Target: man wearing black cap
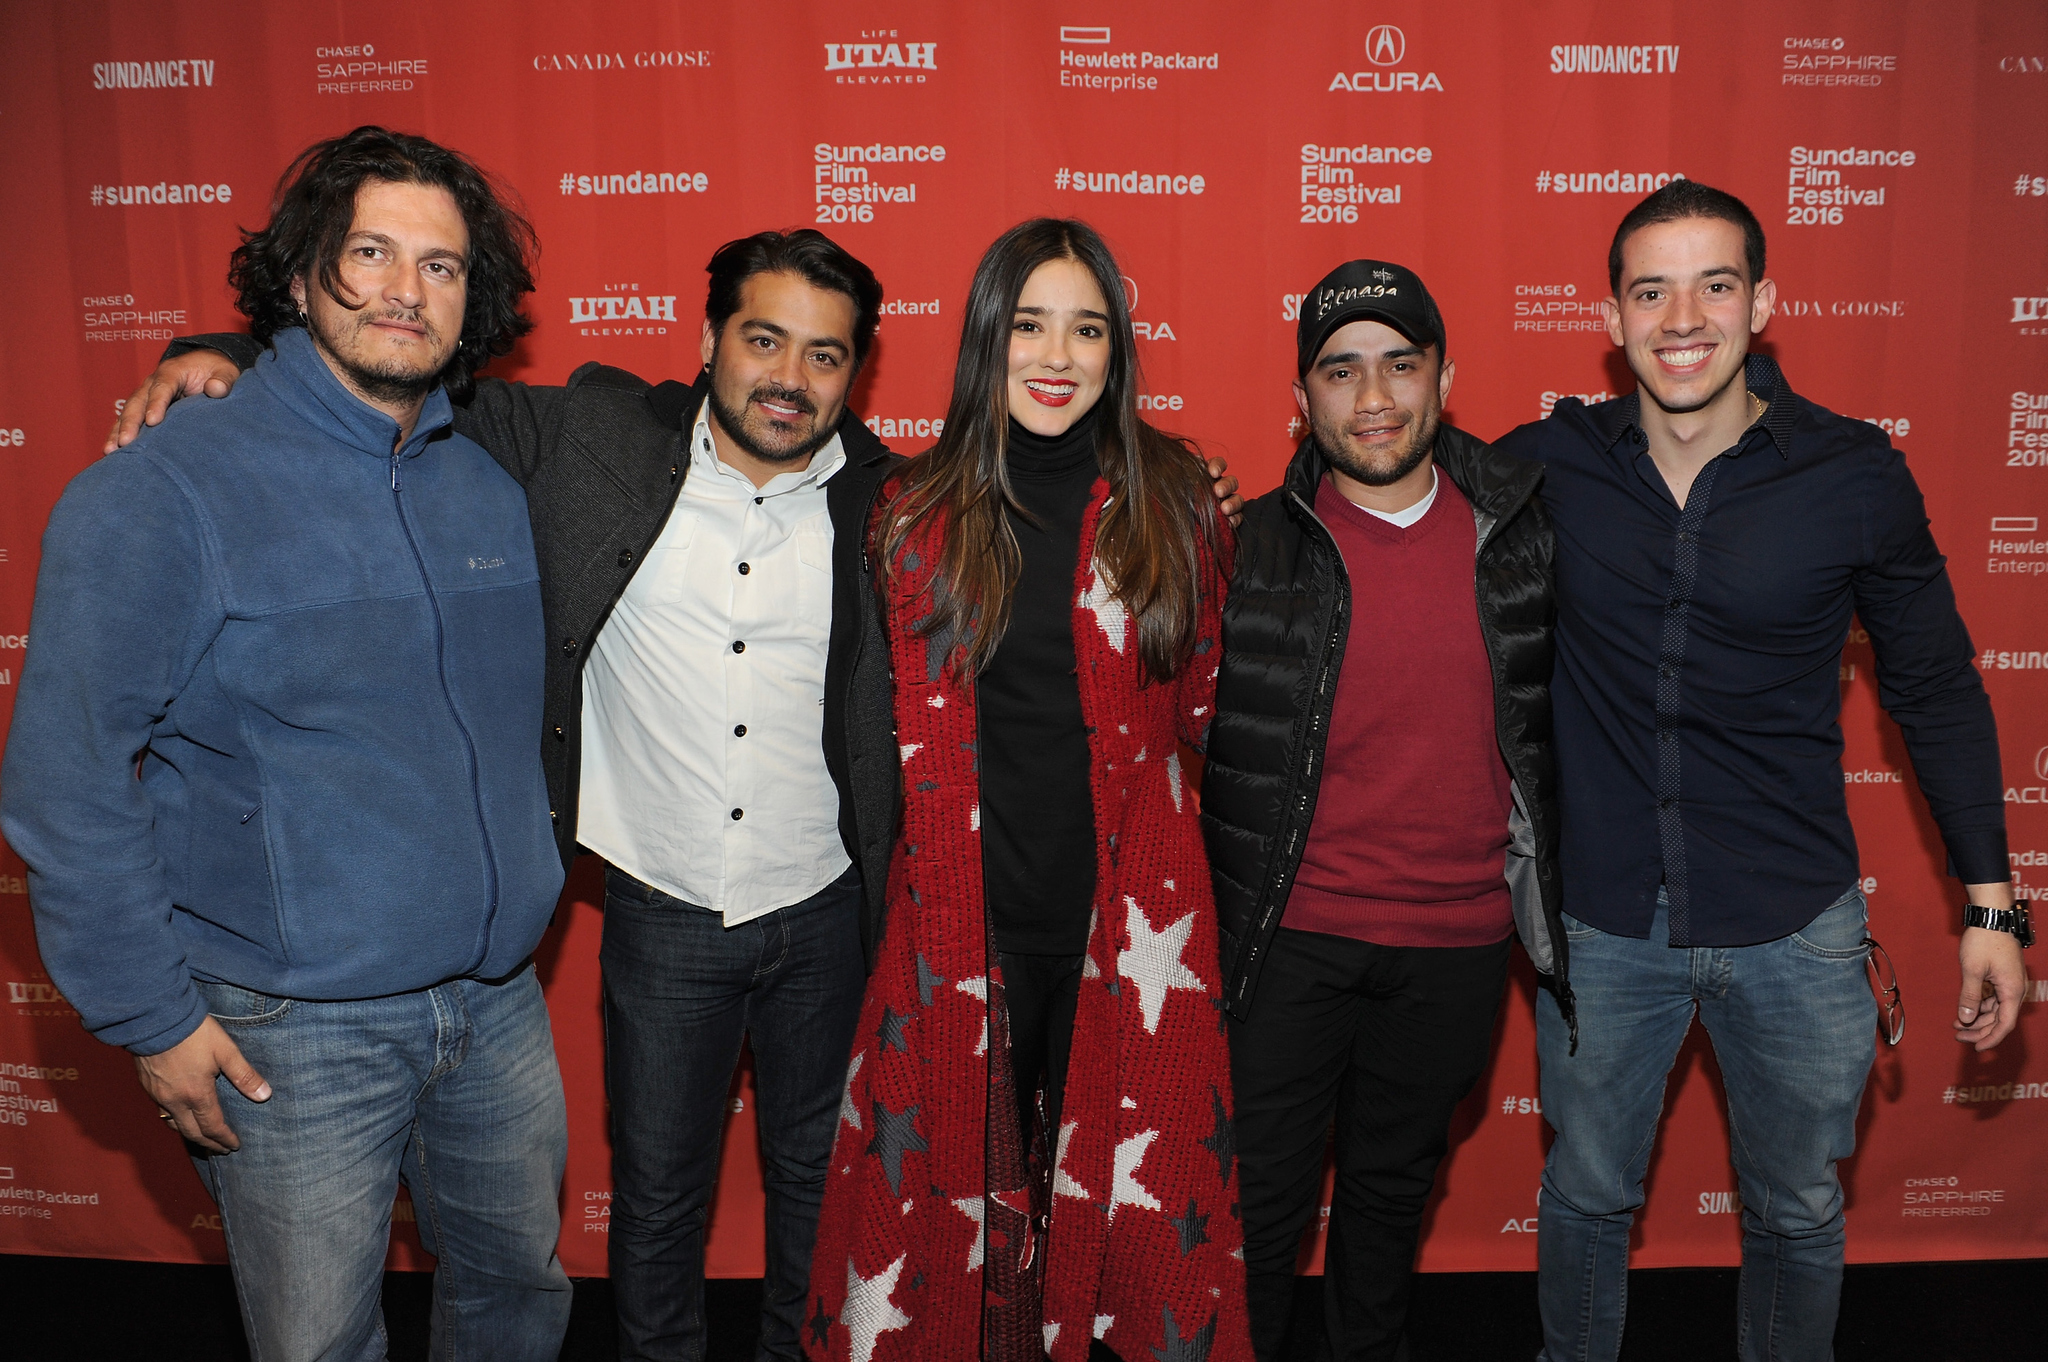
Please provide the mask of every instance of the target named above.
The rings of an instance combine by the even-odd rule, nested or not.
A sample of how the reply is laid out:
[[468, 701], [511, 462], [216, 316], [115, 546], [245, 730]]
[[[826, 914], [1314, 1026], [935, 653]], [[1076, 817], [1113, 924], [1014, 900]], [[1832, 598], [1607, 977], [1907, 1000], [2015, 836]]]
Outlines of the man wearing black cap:
[[1353, 1360], [1403, 1357], [1406, 1300], [1418, 1229], [1455, 1108], [1483, 1072], [1515, 931], [1570, 1016], [1559, 905], [1550, 706], [1553, 532], [1537, 493], [1539, 466], [1501, 453], [1439, 420], [1453, 378], [1441, 315], [1418, 277], [1399, 265], [1353, 260], [1327, 276], [1302, 303], [1294, 395], [1310, 427], [1278, 488], [1247, 506], [1224, 624], [1225, 655], [1202, 795], [1222, 936], [1252, 1335], [1261, 1362], [1284, 1352], [1298, 1243], [1317, 1202], [1327, 1128], [1336, 1119], [1338, 1179], [1326, 1253], [1325, 1325], [1334, 1356]]

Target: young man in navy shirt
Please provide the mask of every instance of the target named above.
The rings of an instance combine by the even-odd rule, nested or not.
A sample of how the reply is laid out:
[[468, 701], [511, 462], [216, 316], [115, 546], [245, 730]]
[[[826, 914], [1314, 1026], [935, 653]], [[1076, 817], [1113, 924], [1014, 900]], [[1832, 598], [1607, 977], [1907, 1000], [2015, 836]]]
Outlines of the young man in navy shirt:
[[1917, 487], [1903, 457], [1874, 425], [1838, 416], [1793, 393], [1774, 360], [1748, 351], [1774, 309], [1760, 225], [1739, 199], [1691, 181], [1675, 181], [1626, 215], [1610, 249], [1609, 334], [1639, 381], [1636, 393], [1588, 408], [1572, 398], [1498, 446], [1545, 464], [1544, 499], [1556, 523], [1559, 614], [1552, 690], [1562, 818], [1565, 925], [1579, 1027], [1538, 999], [1543, 1113], [1558, 1133], [1544, 1171], [1539, 1218], [1539, 1293], [1549, 1362], [1617, 1357], [1623, 1328], [1628, 1243], [1671, 1065], [1696, 1012], [1709, 1030], [1725, 1082], [1743, 1218], [1740, 1357], [1757, 1361], [1831, 1358], [1845, 1243], [1838, 1161], [1853, 1152], [1857, 1108], [1874, 1055], [1875, 1005], [1865, 977], [1866, 916], [1840, 761], [1838, 657], [1853, 614], [1876, 646], [1881, 701], [1899, 726], [1953, 867], [1966, 888], [1956, 1037], [1985, 1051], [2016, 1024], [2030, 927], [2010, 887], [1995, 723]]

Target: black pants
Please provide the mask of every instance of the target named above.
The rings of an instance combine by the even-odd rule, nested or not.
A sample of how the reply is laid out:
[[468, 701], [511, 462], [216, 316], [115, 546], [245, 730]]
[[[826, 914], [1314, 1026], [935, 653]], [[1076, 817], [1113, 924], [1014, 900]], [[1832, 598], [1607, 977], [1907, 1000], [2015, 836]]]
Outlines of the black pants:
[[1331, 1357], [1343, 1359], [1406, 1359], [1405, 1312], [1421, 1218], [1446, 1146], [1451, 1115], [1485, 1069], [1511, 945], [1453, 948], [1392, 947], [1284, 928], [1276, 932], [1248, 1020], [1229, 1022], [1251, 1328], [1256, 1358], [1268, 1362], [1283, 1355], [1299, 1246], [1320, 1191], [1326, 1135], [1335, 1116], [1337, 1177], [1325, 1257], [1325, 1319]]
[[727, 929], [720, 914], [683, 902], [614, 869], [608, 874], [601, 960], [614, 1178], [608, 1248], [621, 1358], [697, 1362], [705, 1357], [704, 1248], [733, 1076], [744, 1035], [755, 1057], [760, 1150], [766, 1187], [766, 1267], [758, 1357], [797, 1360], [816, 1232], [850, 1051], [866, 981], [859, 931], [861, 880], [851, 868], [840, 880], [806, 900]]
[[1046, 1136], [1049, 1150], [1056, 1151], [1058, 1126], [1071, 1048], [1084, 956], [1016, 954], [998, 950], [1008, 1008], [1013, 1077], [1020, 1111], [1020, 1129], [1028, 1149], [1036, 1111], [1035, 1094], [1043, 1077], [1047, 1100]]

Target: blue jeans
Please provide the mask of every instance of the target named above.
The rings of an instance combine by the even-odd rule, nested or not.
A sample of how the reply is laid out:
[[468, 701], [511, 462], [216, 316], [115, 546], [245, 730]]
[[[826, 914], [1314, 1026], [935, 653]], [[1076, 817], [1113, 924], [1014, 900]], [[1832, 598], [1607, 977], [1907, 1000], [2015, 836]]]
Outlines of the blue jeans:
[[798, 1360], [813, 1248], [852, 1041], [867, 980], [859, 928], [861, 877], [851, 870], [811, 898], [729, 928], [717, 912], [684, 902], [617, 870], [609, 871], [601, 951], [614, 1184], [607, 1246], [621, 1358], [697, 1362], [705, 1356], [704, 1250], [730, 1091], [744, 1035], [756, 1065], [757, 1121], [766, 1192], [766, 1264], [758, 1357]]
[[1737, 1353], [1744, 1362], [1823, 1362], [1831, 1357], [1843, 1266], [1844, 1216], [1836, 1163], [1854, 1151], [1856, 1113], [1875, 1052], [1876, 1005], [1865, 977], [1865, 902], [1853, 889], [1798, 932], [1775, 941], [1735, 948], [1671, 948], [1662, 894], [1647, 940], [1614, 936], [1566, 916], [1571, 983], [1578, 1000], [1580, 1042], [1575, 1056], [1554, 1000], [1539, 998], [1537, 1031], [1543, 1113], [1557, 1134], [1544, 1169], [1539, 1210], [1539, 1299], [1545, 1340], [1540, 1362], [1606, 1362], [1619, 1356], [1624, 1323], [1629, 1233], [1652, 1151], [1669, 1073], [1696, 1011], [1712, 1039], [1727, 1095], [1732, 1155], [1741, 1199], [1742, 1255]]
[[571, 1284], [556, 1258], [560, 1187], [566, 1154], [566, 1111], [542, 989], [530, 964], [503, 981], [456, 980], [419, 992], [358, 1001], [310, 1002], [272, 997], [230, 985], [199, 982], [211, 1012], [274, 1091], [268, 1102], [252, 1103], [223, 1078], [216, 1084], [227, 1120], [241, 1140], [238, 1152], [193, 1159], [219, 1208], [253, 1362], [382, 1362], [387, 1350], [380, 1295], [394, 1200], [401, 1179], [409, 1189], [421, 1241], [437, 1257], [430, 1356], [484, 1362], [554, 1362], [566, 1331], [572, 1301]]

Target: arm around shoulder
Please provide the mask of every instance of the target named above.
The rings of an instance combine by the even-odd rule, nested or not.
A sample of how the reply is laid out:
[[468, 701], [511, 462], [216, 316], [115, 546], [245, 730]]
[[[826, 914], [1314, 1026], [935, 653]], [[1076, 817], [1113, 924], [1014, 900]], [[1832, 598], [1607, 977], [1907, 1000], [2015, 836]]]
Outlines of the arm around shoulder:
[[528, 484], [552, 455], [571, 390], [561, 386], [528, 384], [490, 377], [477, 377], [472, 394], [454, 408], [455, 431], [481, 446], [522, 486]]

